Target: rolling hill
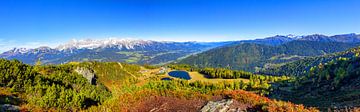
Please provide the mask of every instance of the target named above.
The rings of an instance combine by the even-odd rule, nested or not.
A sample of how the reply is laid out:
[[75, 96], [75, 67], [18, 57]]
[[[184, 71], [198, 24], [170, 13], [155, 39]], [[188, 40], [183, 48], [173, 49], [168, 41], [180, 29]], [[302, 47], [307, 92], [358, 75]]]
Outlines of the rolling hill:
[[297, 77], [294, 81], [286, 82], [276, 86], [274, 86], [274, 90], [270, 97], [274, 98], [291, 101], [296, 103], [300, 103], [304, 104], [308, 106], [315, 106], [321, 109], [334, 108], [334, 107], [341, 108], [349, 108], [356, 107], [360, 106], [359, 95], [360, 97], [360, 63], [359, 65], [360, 59], [359, 55], [360, 53], [360, 47], [349, 49], [349, 50], [337, 53], [301, 60], [286, 65], [277, 71], [282, 71], [280, 73], [288, 73], [290, 74], [296, 71], [302, 73], [294, 73]]

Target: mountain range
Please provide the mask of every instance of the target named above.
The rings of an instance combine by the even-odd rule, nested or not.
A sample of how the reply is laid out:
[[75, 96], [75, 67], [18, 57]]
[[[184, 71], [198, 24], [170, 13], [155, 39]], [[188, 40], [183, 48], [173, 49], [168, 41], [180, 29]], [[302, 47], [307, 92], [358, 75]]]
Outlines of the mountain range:
[[41, 47], [33, 49], [19, 48], [15, 48], [9, 51], [0, 54], [0, 58], [12, 59], [16, 59], [20, 60], [25, 63], [33, 64], [39, 60], [45, 64], [59, 64], [74, 61], [113, 61], [133, 63], [142, 64], [156, 64], [165, 63], [186, 56], [190, 54], [195, 53], [226, 44], [231, 42], [168, 42], [164, 42], [145, 40], [121, 39], [116, 39], [94, 40], [86, 39], [88, 40], [74, 40], [68, 43], [59, 46], [55, 48], [45, 47]]
[[329, 36], [314, 34], [315, 35], [301, 36], [278, 36], [270, 37], [263, 39], [250, 40], [234, 42], [234, 43], [229, 45], [223, 46], [216, 48], [197, 54], [192, 55], [184, 59], [178, 61], [177, 63], [186, 64], [198, 67], [228, 67], [232, 69], [240, 70], [244, 70], [252, 72], [257, 72], [261, 70], [276, 66], [280, 66], [289, 62], [295, 61], [307, 57], [323, 55], [331, 53], [343, 51], [348, 49], [354, 47], [358, 46], [360, 41], [360, 36], [355, 34], [349, 34]]
[[239, 41], [236, 43], [253, 43], [269, 45], [280, 45], [291, 41], [300, 40], [309, 41], [328, 42], [335, 42], [352, 43], [356, 43], [360, 42], [360, 35], [358, 35], [354, 33], [349, 33], [351, 34], [344, 34], [329, 36], [318, 34], [309, 35], [301, 36], [296, 36], [291, 34], [287, 35], [278, 35], [270, 37], [264, 38], [264, 39], [246, 40]]
[[[303, 36], [285, 35], [287, 36], [278, 35], [262, 39], [220, 42], [171, 42], [146, 40], [124, 39], [119, 39], [113, 38], [101, 40], [93, 40], [89, 39], [83, 40], [73, 40], [67, 43], [58, 46], [54, 48], [46, 47], [47, 46], [32, 49], [22, 48], [15, 48], [0, 54], [0, 58], [11, 59], [17, 59], [28, 64], [33, 64], [39, 60], [45, 64], [58, 64], [76, 61], [114, 61], [141, 64], [162, 64], [171, 62], [175, 60], [180, 60], [186, 57], [181, 63], [186, 63], [196, 65], [204, 63], [198, 62], [206, 59], [195, 59], [198, 61], [186, 61], [201, 56], [205, 54], [207, 58], [217, 54], [215, 53], [210, 53], [221, 49], [230, 49], [234, 47], [237, 49], [231, 52], [238, 53], [242, 52], [248, 55], [248, 56], [235, 55], [230, 52], [229, 56], [217, 53], [218, 54], [232, 60], [221, 60], [221, 63], [208, 61], [211, 63], [203, 66], [210, 66], [214, 67], [219, 65], [223, 66], [232, 65], [243, 65], [247, 67], [239, 67], [235, 69], [242, 69], [254, 71], [256, 66], [261, 68], [265, 63], [266, 59], [272, 58], [290, 58], [290, 60], [301, 58], [304, 56], [312, 56], [341, 51], [357, 45], [356, 43], [360, 42], [360, 36], [356, 34], [352, 33], [350, 34], [327, 36], [318, 34]], [[262, 64], [257, 64], [247, 63], [247, 57], [251, 57], [257, 55], [265, 58], [259, 58]], [[308, 55], [305, 51], [299, 54], [293, 52], [301, 52], [301, 50], [309, 48], [316, 50]], [[267, 54], [262, 54], [260, 53], [269, 52], [263, 50], [270, 50], [271, 55]], [[257, 51], [259, 54], [252, 54], [247, 52]], [[238, 61], [242, 58], [243, 62], [233, 63], [234, 61]], [[231, 56], [238, 57], [233, 59]], [[311, 42], [304, 42], [302, 41], [313, 41]], [[320, 48], [314, 47], [320, 45]], [[215, 62], [215, 59], [209, 59]], [[281, 52], [277, 52], [281, 49]]]

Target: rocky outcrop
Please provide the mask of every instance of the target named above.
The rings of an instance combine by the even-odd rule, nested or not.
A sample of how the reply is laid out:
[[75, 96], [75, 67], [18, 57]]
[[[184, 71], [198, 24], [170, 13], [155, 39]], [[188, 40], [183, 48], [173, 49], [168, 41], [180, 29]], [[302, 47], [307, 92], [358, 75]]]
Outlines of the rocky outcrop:
[[13, 105], [9, 104], [2, 104], [4, 105], [0, 105], [0, 112], [20, 112], [20, 107], [18, 106]]
[[74, 70], [79, 74], [80, 74], [88, 80], [89, 82], [90, 83], [94, 85], [96, 84], [96, 82], [95, 73], [92, 71], [86, 68], [78, 67]]
[[201, 112], [242, 112], [244, 111], [239, 108], [231, 108], [232, 103], [233, 105], [234, 100], [230, 99], [222, 99], [224, 100], [216, 101], [209, 101], [205, 106], [204, 105], [200, 111]]

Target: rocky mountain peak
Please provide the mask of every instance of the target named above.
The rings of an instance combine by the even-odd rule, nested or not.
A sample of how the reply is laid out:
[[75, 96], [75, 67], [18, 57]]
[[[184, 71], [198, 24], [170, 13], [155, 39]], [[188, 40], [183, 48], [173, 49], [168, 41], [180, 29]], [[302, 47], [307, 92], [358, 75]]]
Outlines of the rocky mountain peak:
[[24, 53], [28, 51], [28, 49], [26, 48], [14, 48], [8, 52], [15, 53]]

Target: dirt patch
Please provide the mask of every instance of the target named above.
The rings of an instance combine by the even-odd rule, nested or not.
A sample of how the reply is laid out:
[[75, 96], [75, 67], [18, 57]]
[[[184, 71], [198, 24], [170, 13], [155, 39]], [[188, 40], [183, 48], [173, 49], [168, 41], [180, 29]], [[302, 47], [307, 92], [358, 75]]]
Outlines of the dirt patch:
[[230, 105], [229, 110], [236, 110], [243, 111], [247, 111], [252, 108], [251, 105], [242, 103], [238, 101], [234, 100], [232, 101], [234, 102]]

